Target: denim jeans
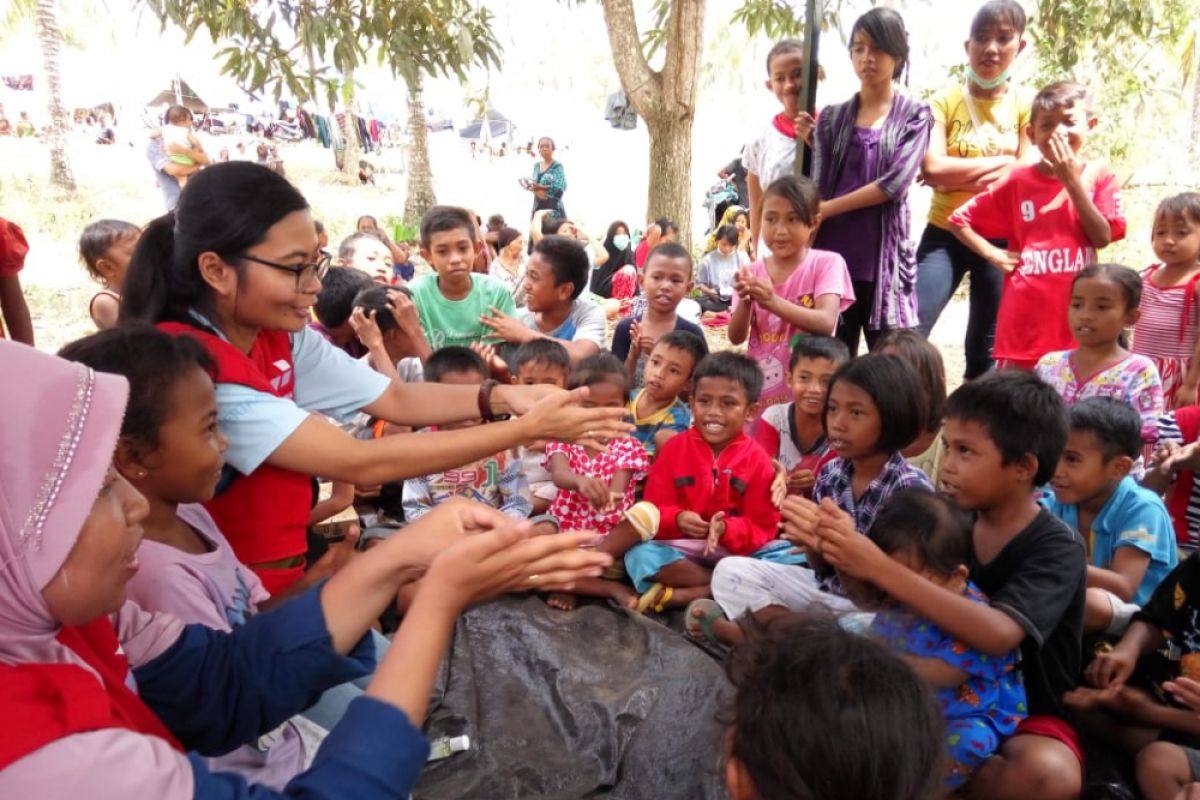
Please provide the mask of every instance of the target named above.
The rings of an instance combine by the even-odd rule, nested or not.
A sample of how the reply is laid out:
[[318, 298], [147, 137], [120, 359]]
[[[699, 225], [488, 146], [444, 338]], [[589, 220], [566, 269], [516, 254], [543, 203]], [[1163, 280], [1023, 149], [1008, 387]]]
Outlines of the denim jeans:
[[[918, 330], [923, 336], [928, 337], [944, 308], [966, 274], [970, 275], [968, 324], [964, 340], [966, 381], [988, 372], [993, 367], [992, 352], [998, 308], [1003, 286], [1003, 273], [964, 245], [950, 232], [930, 224], [926, 226], [917, 251], [918, 269], [917, 286], [919, 323]], [[1003, 247], [1005, 242], [992, 242]]]

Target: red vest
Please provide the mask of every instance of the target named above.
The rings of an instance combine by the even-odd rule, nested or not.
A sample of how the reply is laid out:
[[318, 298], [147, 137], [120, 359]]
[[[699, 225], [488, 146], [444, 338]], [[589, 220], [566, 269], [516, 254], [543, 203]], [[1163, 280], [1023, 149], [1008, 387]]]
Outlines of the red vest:
[[[263, 569], [255, 565], [304, 556], [307, 550], [306, 532], [312, 501], [311, 480], [309, 476], [275, 467], [264, 463], [248, 475], [239, 477], [230, 487], [205, 505], [241, 562], [251, 568], [271, 594], [277, 594], [303, 575], [303, 566], [280, 569]], [[201, 343], [217, 364], [216, 382], [241, 385], [282, 398], [292, 398], [294, 378], [290, 336], [282, 331], [260, 331], [248, 356], [220, 337], [188, 325], [167, 322], [158, 324], [158, 328], [173, 335], [188, 334]]]
[[70, 649], [98, 673], [99, 679], [80, 666], [69, 664], [0, 665], [0, 715], [10, 723], [0, 727], [0, 770], [53, 742], [74, 734], [106, 729], [119, 728], [162, 738], [178, 750], [184, 749], [163, 724], [128, 686], [129, 663], [120, 650], [113, 626], [106, 615], [82, 626], [63, 626], [57, 637], [59, 642]]
[[[1174, 527], [1178, 544], [1182, 546], [1187, 545], [1189, 541], [1188, 522], [1186, 513], [1196, 475], [1192, 471], [1180, 470], [1167, 497], [1167, 505]], [[1195, 442], [1200, 431], [1200, 406], [1193, 405], [1175, 410], [1175, 419], [1180, 428], [1184, 445]]]

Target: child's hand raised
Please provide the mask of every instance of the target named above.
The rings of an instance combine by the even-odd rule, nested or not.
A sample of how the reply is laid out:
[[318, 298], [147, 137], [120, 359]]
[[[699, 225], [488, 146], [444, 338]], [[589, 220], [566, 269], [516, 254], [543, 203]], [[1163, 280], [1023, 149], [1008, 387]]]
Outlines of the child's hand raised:
[[1043, 154], [1045, 162], [1055, 177], [1064, 184], [1081, 183], [1084, 166], [1070, 145], [1067, 135], [1060, 130], [1054, 133], [1047, 143], [1046, 150]]
[[811, 469], [798, 468], [787, 474], [786, 484], [787, 492], [794, 494], [803, 494], [812, 488], [815, 484], [815, 474]]
[[814, 502], [800, 496], [789, 496], [782, 502], [781, 513], [783, 525], [783, 537], [809, 552], [819, 553], [821, 548], [821, 539], [815, 534], [820, 518], [820, 509]]
[[362, 345], [369, 350], [383, 347], [383, 337], [376, 320], [376, 313], [373, 309], [368, 316], [359, 306], [352, 310], [349, 320], [352, 329]]
[[708, 556], [715, 552], [720, 540], [726, 529], [725, 516], [725, 512], [721, 511], [714, 514], [708, 525], [708, 532], [704, 555]]
[[489, 314], [481, 315], [480, 323], [492, 330], [495, 337], [514, 344], [519, 344], [529, 340], [532, 336], [533, 332], [518, 319], [507, 314], [493, 306], [489, 306]]
[[710, 524], [694, 511], [681, 511], [676, 518], [676, 524], [681, 534], [687, 538], [702, 539], [707, 539], [710, 533]]
[[817, 121], [807, 112], [802, 111], [795, 117], [795, 123], [797, 138], [804, 141], [811, 146], [813, 142], [813, 135]]
[[773, 475], [770, 490], [772, 503], [774, 507], [781, 508], [784, 501], [788, 494], [788, 476], [786, 470], [782, 464], [778, 461], [772, 461]]
[[420, 322], [419, 313], [413, 300], [403, 292], [397, 291], [388, 291], [388, 305], [399, 328], [412, 338], [423, 335]]
[[816, 532], [821, 541], [820, 552], [826, 562], [837, 570], [851, 577], [869, 580], [887, 568], [891, 561], [869, 537], [858, 532], [853, 518], [829, 498], [824, 498], [820, 505], [820, 515]]
[[765, 306], [769, 304], [775, 296], [774, 288], [769, 280], [763, 278], [748, 274], [745, 281], [745, 293], [750, 299], [759, 304]]

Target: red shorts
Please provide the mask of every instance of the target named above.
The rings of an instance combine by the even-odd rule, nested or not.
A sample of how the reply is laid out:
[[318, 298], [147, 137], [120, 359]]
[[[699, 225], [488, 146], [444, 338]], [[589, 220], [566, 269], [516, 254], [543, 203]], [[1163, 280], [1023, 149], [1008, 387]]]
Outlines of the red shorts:
[[1033, 715], [1022, 721], [1018, 726], [1014, 735], [1033, 735], [1046, 737], [1060, 742], [1069, 748], [1078, 761], [1082, 769], [1086, 764], [1086, 758], [1079, 735], [1071, 725], [1062, 719], [1048, 715]]

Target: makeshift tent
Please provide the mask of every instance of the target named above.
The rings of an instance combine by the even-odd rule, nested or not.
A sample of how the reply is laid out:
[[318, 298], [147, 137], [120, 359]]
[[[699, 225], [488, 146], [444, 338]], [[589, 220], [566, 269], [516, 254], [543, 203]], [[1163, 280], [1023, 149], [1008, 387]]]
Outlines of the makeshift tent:
[[145, 105], [155, 107], [163, 105], [182, 105], [195, 113], [203, 113], [209, 111], [209, 105], [201, 98], [195, 92], [182, 78], [175, 76], [166, 87], [162, 89], [151, 99]]
[[413, 793], [414, 800], [456, 800], [461, 797], [494, 800], [568, 800], [606, 797], [615, 800], [718, 800], [725, 797], [721, 768], [724, 728], [719, 711], [731, 690], [720, 664], [681, 635], [682, 611], [670, 614], [675, 630], [641, 615], [589, 601], [570, 613], [549, 608], [540, 597], [507, 597], [469, 610], [459, 621], [432, 698], [426, 732], [430, 738], [468, 735], [471, 749], [427, 765]]
[[507, 138], [515, 129], [514, 123], [503, 114], [493, 109], [489, 109], [486, 114], [488, 122], [488, 130], [484, 132], [484, 122], [480, 119], [476, 119], [463, 128], [459, 130], [460, 137], [465, 139], [490, 140]]

